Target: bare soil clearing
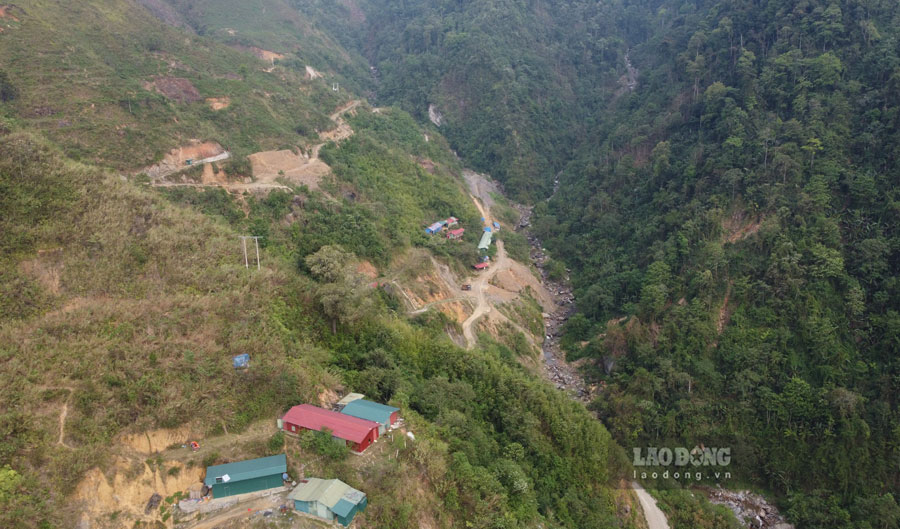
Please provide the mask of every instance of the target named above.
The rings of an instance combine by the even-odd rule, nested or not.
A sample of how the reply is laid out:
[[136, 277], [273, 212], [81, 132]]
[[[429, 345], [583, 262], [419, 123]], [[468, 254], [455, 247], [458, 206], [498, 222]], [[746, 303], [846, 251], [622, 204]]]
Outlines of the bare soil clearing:
[[274, 64], [275, 60], [280, 60], [285, 58], [285, 55], [280, 53], [262, 49], [257, 47], [251, 47], [250, 50], [256, 57], [264, 61]]
[[315, 70], [315, 69], [308, 65], [306, 66], [305, 67], [305, 71], [308, 78], [308, 79], [313, 80], [318, 78], [322, 78], [324, 76], [319, 72]]
[[16, 22], [20, 22], [20, 18], [12, 13], [17, 12], [21, 15], [23, 14], [23, 10], [17, 6], [8, 4], [3, 4], [5, 5], [0, 5], [0, 18], [9, 19]]
[[74, 388], [70, 386], [40, 386], [38, 389], [42, 391], [55, 390], [62, 390], [67, 392], [67, 395], [60, 410], [59, 419], [58, 436], [57, 445], [63, 446], [70, 449], [73, 448], [65, 443], [65, 429], [68, 412], [69, 403], [70, 403]]
[[[244, 432], [205, 437], [191, 425], [170, 429], [160, 429], [119, 436], [112, 445], [113, 461], [106, 473], [98, 468], [90, 469], [77, 487], [73, 498], [80, 503], [83, 512], [81, 523], [94, 529], [130, 526], [136, 521], [153, 521], [161, 519], [161, 513], [157, 508], [145, 514], [145, 507], [152, 494], [159, 494], [166, 498], [179, 491], [184, 492], [200, 481], [205, 470], [200, 461], [214, 453], [223, 460], [245, 459], [246, 444], [268, 439], [277, 431], [274, 420], [264, 420], [253, 424]], [[191, 440], [200, 442], [200, 450], [192, 451], [187, 445]], [[67, 389], [49, 387], [45, 389]], [[117, 517], [110, 516], [118, 511]]]
[[[200, 481], [204, 470], [201, 465], [190, 468], [178, 462], [167, 461], [151, 466], [140, 460], [115, 456], [111, 465], [111, 477], [107, 477], [99, 468], [90, 469], [75, 490], [72, 498], [83, 506], [81, 525], [96, 528], [132, 526], [136, 520], [152, 522], [161, 519], [160, 509], [152, 509], [149, 513], [145, 513], [145, 507], [150, 497], [156, 493], [166, 497], [180, 491], [185, 491], [192, 485]], [[169, 471], [175, 467], [178, 471]], [[119, 513], [114, 517], [110, 515]]]
[[742, 210], [738, 210], [733, 213], [731, 217], [722, 222], [722, 226], [724, 234], [724, 241], [730, 243], [734, 243], [747, 238], [758, 232], [764, 219], [758, 215], [750, 219], [748, 214]]
[[277, 179], [281, 178], [294, 184], [305, 185], [311, 189], [317, 189], [321, 180], [332, 171], [329, 166], [317, 158], [310, 158], [302, 154], [287, 150], [259, 152], [249, 156], [252, 168], [253, 177], [257, 183], [275, 183]]
[[196, 87], [187, 79], [175, 77], [165, 76], [155, 78], [151, 81], [145, 83], [144, 88], [151, 91], [155, 91], [174, 101], [184, 104], [199, 101], [203, 99]]
[[231, 101], [229, 97], [221, 97], [217, 98], [207, 98], [206, 102], [212, 110], [217, 111], [222, 110], [227, 108], [231, 105]]
[[[161, 183], [162, 179], [195, 165], [230, 159], [230, 154], [219, 143], [212, 141], [203, 141], [195, 139], [183, 146], [174, 149], [165, 155], [159, 163], [143, 170], [153, 181], [155, 185]], [[186, 163], [191, 160], [191, 166]]]
[[45, 289], [53, 295], [59, 295], [61, 288], [61, 276], [63, 271], [62, 256], [62, 248], [56, 248], [51, 250], [38, 250], [38, 256], [33, 259], [22, 261], [19, 266], [22, 271], [27, 275], [33, 278]]

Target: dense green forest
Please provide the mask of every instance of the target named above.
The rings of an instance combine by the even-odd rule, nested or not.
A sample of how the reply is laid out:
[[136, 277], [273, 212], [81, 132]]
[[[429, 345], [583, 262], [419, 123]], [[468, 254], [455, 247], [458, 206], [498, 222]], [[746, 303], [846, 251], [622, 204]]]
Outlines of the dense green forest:
[[[895, 496], [900, 490], [900, 413], [898, 409], [898, 261], [898, 113], [900, 109], [900, 22], [895, 2], [874, 0], [619, 1], [602, 3], [569, 1], [412, 2], [383, 0], [353, 3], [366, 15], [353, 17], [349, 8], [311, 0], [293, 1], [378, 67], [378, 98], [400, 104], [424, 121], [431, 103], [445, 115], [441, 129], [467, 162], [492, 172], [514, 196], [539, 200], [547, 196], [559, 169], [559, 193], [536, 207], [535, 233], [573, 270], [579, 313], [566, 328], [571, 358], [586, 356], [597, 360], [591, 375], [607, 383], [607, 392], [593, 405], [623, 445], [704, 440], [732, 446], [743, 479], [778, 495], [790, 518], [801, 527], [892, 527], [900, 518]], [[637, 70], [630, 80], [626, 56]]]
[[[608, 392], [594, 404], [619, 442], [671, 441], [733, 446], [734, 463], [748, 480], [780, 495], [790, 519], [800, 527], [895, 527], [900, 519], [900, 413], [898, 409], [900, 307], [897, 169], [900, 62], [900, 24], [896, 3], [871, 1], [739, 2], [649, 2], [641, 30], [649, 39], [635, 43], [631, 56], [641, 73], [637, 91], [618, 97], [563, 173], [559, 193], [538, 209], [537, 231], [550, 249], [573, 267], [580, 314], [567, 326], [572, 355], [598, 359], [594, 375], [608, 383]], [[591, 340], [583, 349], [574, 344], [579, 340]]]
[[346, 46], [365, 56], [376, 69], [377, 100], [399, 105], [426, 122], [430, 104], [444, 117], [440, 129], [469, 164], [503, 182], [512, 197], [525, 200], [546, 196], [552, 186], [552, 175], [562, 168], [574, 149], [591, 130], [597, 111], [616, 90], [616, 80], [626, 72], [622, 60], [626, 51], [616, 26], [629, 16], [619, 3], [535, 0], [528, 2], [504, 0], [480, 1], [448, 0], [416, 2], [401, 0], [368, 0], [364, 2], [337, 3], [324, 0], [289, 0], [302, 12], [313, 16]]

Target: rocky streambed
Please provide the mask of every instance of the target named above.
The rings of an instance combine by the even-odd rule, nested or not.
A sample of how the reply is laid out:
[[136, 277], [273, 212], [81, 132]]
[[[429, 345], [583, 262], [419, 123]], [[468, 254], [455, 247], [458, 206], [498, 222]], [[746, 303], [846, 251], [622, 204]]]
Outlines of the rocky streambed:
[[[554, 280], [549, 277], [548, 268], [550, 259], [539, 238], [529, 232], [525, 232], [531, 248], [530, 257], [532, 262], [538, 270], [543, 284], [555, 301], [555, 310], [543, 313], [545, 335], [542, 347], [542, 352], [547, 378], [553, 382], [558, 389], [567, 391], [579, 401], [588, 402], [592, 398], [593, 388], [589, 387], [575, 367], [565, 362], [565, 355], [559, 346], [562, 328], [566, 322], [575, 312], [575, 296], [567, 278], [563, 280]], [[515, 230], [519, 231], [526, 230], [531, 221], [532, 207], [516, 206], [521, 216]]]
[[777, 508], [769, 503], [761, 496], [749, 491], [735, 491], [723, 489], [710, 489], [705, 491], [711, 503], [726, 506], [732, 511], [743, 526], [749, 529], [794, 529], [793, 525], [789, 524], [779, 512]]

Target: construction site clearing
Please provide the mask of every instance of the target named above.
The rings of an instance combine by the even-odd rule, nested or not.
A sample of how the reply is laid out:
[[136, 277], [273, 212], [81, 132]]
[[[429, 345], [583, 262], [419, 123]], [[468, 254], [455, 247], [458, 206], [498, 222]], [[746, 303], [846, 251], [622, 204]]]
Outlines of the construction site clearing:
[[[357, 514], [365, 511], [368, 501], [364, 492], [352, 488], [339, 480], [314, 477], [291, 477], [289, 473], [286, 454], [214, 465], [206, 468], [202, 480], [191, 484], [186, 491], [178, 490], [164, 500], [161, 494], [154, 492], [143, 509], [147, 516], [159, 509], [164, 521], [170, 517], [180, 527], [195, 529], [209, 529], [243, 525], [254, 520], [264, 519], [285, 527], [319, 527], [321, 522], [349, 526]], [[296, 405], [275, 422], [278, 430], [296, 436], [308, 431], [328, 432], [336, 442], [347, 445], [351, 453], [362, 455], [378, 438], [404, 426], [398, 408], [366, 400], [364, 394], [350, 393], [326, 408], [306, 404]], [[181, 443], [181, 449], [196, 452], [201, 448], [197, 440]], [[415, 441], [415, 436], [402, 427], [401, 433], [405, 447], [407, 440]]]

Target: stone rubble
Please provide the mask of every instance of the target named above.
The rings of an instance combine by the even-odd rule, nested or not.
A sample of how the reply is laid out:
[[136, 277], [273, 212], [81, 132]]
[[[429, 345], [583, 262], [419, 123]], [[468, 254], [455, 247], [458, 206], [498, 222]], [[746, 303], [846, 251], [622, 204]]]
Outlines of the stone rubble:
[[743, 526], [749, 529], [794, 529], [794, 525], [788, 524], [776, 507], [770, 504], [760, 495], [747, 491], [734, 491], [723, 489], [708, 489], [707, 495], [711, 503], [728, 507]]
[[[527, 238], [531, 246], [530, 258], [541, 274], [542, 282], [555, 300], [557, 309], [551, 313], [543, 313], [546, 337], [542, 349], [547, 376], [556, 385], [557, 389], [568, 392], [577, 400], [587, 403], [592, 399], [593, 393], [576, 369], [564, 361], [565, 356], [560, 347], [559, 341], [562, 327], [575, 312], [575, 298], [567, 276], [565, 280], [555, 281], [549, 278], [547, 267], [550, 259], [540, 240], [533, 234], [527, 232]], [[532, 208], [523, 206], [516, 206], [521, 216], [515, 231], [519, 231], [530, 226]]]

